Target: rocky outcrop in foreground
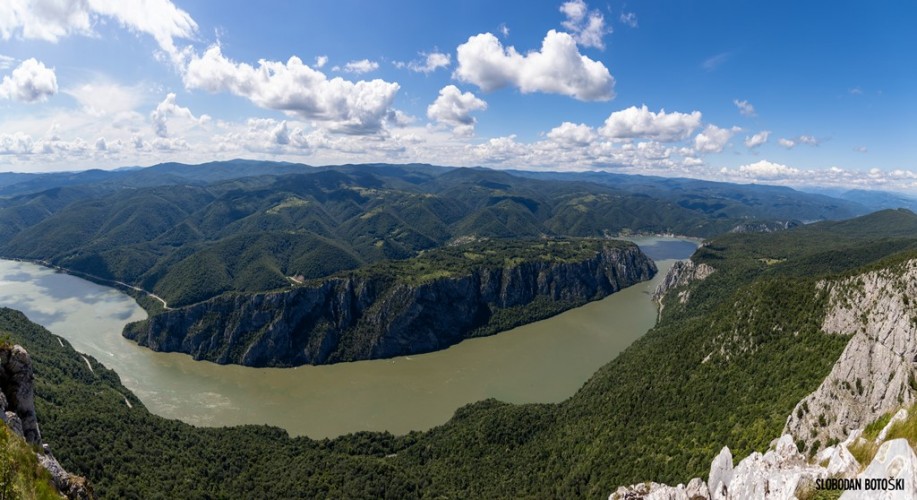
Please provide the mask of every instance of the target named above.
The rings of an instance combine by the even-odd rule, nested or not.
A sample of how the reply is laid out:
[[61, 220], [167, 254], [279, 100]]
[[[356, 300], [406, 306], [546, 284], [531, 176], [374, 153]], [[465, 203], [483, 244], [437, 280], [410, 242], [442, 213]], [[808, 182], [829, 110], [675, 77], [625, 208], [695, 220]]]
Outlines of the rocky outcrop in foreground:
[[[902, 408], [917, 402], [917, 319], [917, 259], [891, 267], [840, 280], [822, 282], [818, 285], [819, 293], [828, 293], [828, 309], [821, 329], [828, 334], [852, 335], [851, 340], [829, 374], [816, 391], [801, 400], [788, 418], [783, 434], [765, 454], [754, 452], [734, 466], [731, 452], [726, 446], [713, 461], [705, 484], [701, 478], [692, 479], [687, 487], [647, 483], [618, 488], [609, 499], [775, 499], [810, 498], [819, 490], [844, 490], [841, 499], [917, 499], [917, 456], [906, 438], [887, 439], [897, 424], [909, 430], [917, 426], [917, 419]], [[877, 435], [866, 438], [862, 429], [897, 410]], [[851, 450], [867, 457], [868, 465], [860, 464]], [[811, 462], [800, 450], [814, 456]]]
[[819, 463], [811, 463], [799, 452], [790, 435], [784, 435], [773, 443], [770, 450], [763, 454], [754, 452], [733, 467], [733, 457], [728, 447], [724, 447], [711, 464], [707, 483], [700, 478], [693, 478], [687, 485], [670, 486], [654, 483], [645, 483], [619, 488], [609, 496], [609, 500], [743, 500], [754, 499], [761, 500], [778, 499], [782, 500], [810, 498], [820, 490], [844, 490], [840, 499], [906, 499], [917, 498], [917, 456], [905, 438], [875, 442], [878, 446], [875, 456], [864, 470], [846, 447], [852, 444], [862, 444], [862, 438], [856, 434], [846, 441], [819, 454]]
[[68, 498], [81, 500], [94, 498], [91, 487], [85, 478], [67, 473], [54, 457], [48, 445], [42, 443], [34, 406], [34, 375], [31, 360], [26, 350], [18, 345], [8, 346], [0, 346], [0, 417], [12, 432], [20, 436], [29, 444], [41, 447], [41, 451], [36, 453], [40, 465], [48, 470], [56, 488]]
[[582, 261], [526, 261], [500, 268], [477, 268], [460, 275], [437, 278], [417, 284], [362, 277], [358, 274], [327, 279], [317, 285], [303, 286], [280, 292], [227, 295], [179, 309], [167, 311], [127, 327], [123, 335], [157, 351], [184, 352], [198, 359], [255, 366], [292, 366], [389, 357], [440, 350], [473, 335], [489, 334], [542, 318], [605, 296], [655, 275], [656, 266], [636, 245], [607, 245]]

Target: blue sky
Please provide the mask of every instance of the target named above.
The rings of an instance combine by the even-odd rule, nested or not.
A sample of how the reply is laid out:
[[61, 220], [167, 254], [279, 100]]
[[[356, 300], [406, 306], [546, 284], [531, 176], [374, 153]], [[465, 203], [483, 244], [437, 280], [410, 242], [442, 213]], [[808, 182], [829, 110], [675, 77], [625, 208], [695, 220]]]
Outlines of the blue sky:
[[600, 170], [804, 186], [817, 185], [917, 191], [917, 65], [915, 61], [917, 5], [912, 2], [587, 1], [489, 2], [354, 1], [262, 2], [183, 0], [7, 0], [0, 7], [0, 171], [43, 171], [149, 165], [164, 161], [200, 162], [240, 157], [297, 161], [316, 165], [349, 162], [406, 162], [556, 170]]

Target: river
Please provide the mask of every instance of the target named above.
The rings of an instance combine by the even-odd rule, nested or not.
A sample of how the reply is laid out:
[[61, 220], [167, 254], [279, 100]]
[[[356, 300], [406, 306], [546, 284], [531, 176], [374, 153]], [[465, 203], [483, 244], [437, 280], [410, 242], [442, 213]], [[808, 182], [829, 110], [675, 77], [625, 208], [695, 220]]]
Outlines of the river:
[[152, 413], [202, 426], [268, 424], [286, 429], [290, 434], [322, 438], [363, 430], [401, 432], [427, 429], [445, 422], [459, 406], [491, 397], [512, 403], [559, 402], [571, 396], [592, 374], [654, 325], [657, 311], [648, 296], [675, 260], [689, 257], [697, 243], [670, 238], [640, 238], [634, 240], [656, 261], [660, 271], [653, 280], [632, 286], [609, 297], [553, 317], [489, 337], [468, 340], [438, 352], [389, 359], [292, 368], [254, 368], [195, 361], [185, 354], [153, 352], [121, 337], [124, 324], [147, 317], [132, 298], [116, 290], [34, 264], [0, 259], [0, 305], [21, 310], [31, 319], [71, 342], [77, 350], [90, 355], [118, 373], [124, 385], [135, 393]]

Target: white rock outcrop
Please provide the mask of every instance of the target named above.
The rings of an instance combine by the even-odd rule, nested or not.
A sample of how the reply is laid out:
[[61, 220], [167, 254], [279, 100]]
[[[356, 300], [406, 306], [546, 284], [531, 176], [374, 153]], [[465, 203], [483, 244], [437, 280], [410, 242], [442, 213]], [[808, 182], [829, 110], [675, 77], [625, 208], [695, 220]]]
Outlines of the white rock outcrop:
[[814, 490], [816, 480], [827, 477], [826, 469], [807, 463], [804, 456], [799, 453], [791, 436], [785, 435], [779, 439], [774, 449], [762, 454], [755, 452], [744, 459], [735, 467], [725, 498], [730, 499], [773, 498], [792, 498], [800, 496], [803, 491]]
[[869, 500], [905, 500], [917, 498], [917, 455], [905, 439], [895, 439], [884, 443], [879, 448], [874, 459], [865, 470], [856, 477], [862, 481], [862, 488], [846, 491], [840, 496], [841, 500], [852, 500], [856, 499]]
[[687, 487], [682, 484], [673, 487], [668, 485], [651, 482], [637, 484], [627, 487], [621, 487], [609, 496], [609, 500], [710, 500], [709, 493], [706, 483], [698, 478], [694, 478]]
[[828, 462], [827, 469], [827, 473], [830, 477], [849, 478], [854, 478], [861, 469], [861, 465], [851, 453], [845, 445], [837, 445], [833, 450]]
[[911, 260], [900, 267], [870, 272], [859, 276], [820, 284], [819, 288], [828, 294], [829, 309], [822, 325], [824, 332], [853, 336], [828, 376], [816, 391], [801, 400], [788, 418], [784, 431], [805, 442], [809, 449], [817, 440], [821, 446], [830, 441], [842, 439], [853, 429], [862, 428], [882, 415], [899, 407], [915, 403], [915, 373], [917, 352], [917, 260]]
[[754, 452], [733, 468], [731, 451], [725, 446], [711, 464], [710, 473], [706, 485], [701, 478], [693, 478], [686, 487], [680, 484], [674, 487], [651, 482], [619, 488], [610, 496], [610, 500], [659, 499], [688, 500], [717, 499], [731, 500], [760, 499], [787, 499], [802, 496], [807, 492], [814, 491], [817, 480], [828, 477], [827, 468], [807, 463], [805, 458], [797, 449], [791, 435], [785, 435], [776, 441], [772, 449], [763, 454]]
[[707, 483], [709, 487], [711, 498], [717, 498], [722, 497], [732, 478], [733, 472], [733, 458], [731, 452], [728, 447], [724, 447], [712, 462]]
[[[664, 302], [669, 291], [675, 288], [683, 288], [695, 281], [704, 280], [716, 270], [705, 263], [697, 264], [690, 260], [685, 260], [676, 262], [657, 286], [653, 293], [652, 298], [659, 306], [660, 314], [664, 306]], [[685, 303], [690, 297], [690, 291], [684, 289], [678, 292], [677, 298], [680, 303]]]

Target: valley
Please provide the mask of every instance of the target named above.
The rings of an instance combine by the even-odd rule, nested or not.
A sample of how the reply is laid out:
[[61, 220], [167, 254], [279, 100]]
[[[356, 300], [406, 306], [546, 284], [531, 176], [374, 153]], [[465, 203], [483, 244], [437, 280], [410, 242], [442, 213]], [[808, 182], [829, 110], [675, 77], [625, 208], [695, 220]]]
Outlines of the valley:
[[[203, 167], [171, 165], [126, 172], [158, 185], [74, 184], [0, 199], [0, 219], [8, 237], [0, 255], [44, 262], [70, 270], [74, 277], [20, 261], [2, 261], [7, 301], [60, 334], [56, 338], [9, 310], [0, 328], [35, 354], [37, 411], [63, 466], [94, 481], [102, 497], [176, 495], [205, 496], [354, 496], [425, 497], [458, 494], [475, 497], [604, 495], [640, 480], [671, 481], [701, 474], [724, 443], [739, 457], [766, 446], [780, 431], [790, 410], [822, 381], [850, 338], [819, 331], [826, 303], [815, 282], [917, 249], [917, 215], [891, 209], [849, 220], [855, 204], [768, 187], [686, 182], [673, 189], [661, 181], [651, 190], [641, 178], [634, 193], [621, 178], [574, 178], [420, 166], [344, 166], [311, 172], [231, 178], [212, 180], [156, 176], [156, 168], [195, 174]], [[278, 464], [295, 471], [285, 480], [269, 480]], [[108, 455], [97, 456], [94, 442], [116, 442]], [[123, 281], [122, 294], [99, 285]], [[789, 214], [826, 220], [805, 224]], [[683, 237], [648, 237], [646, 233], [679, 234]], [[266, 170], [303, 167], [265, 164]], [[821, 447], [806, 443], [809, 455]]]
[[0, 500], [207, 500], [318, 499], [917, 500], [917, 243], [916, 66], [909, 48], [917, 46], [917, 2], [812, 2], [442, 1], [224, 2], [213, 0], [0, 0]]
[[[779, 434], [795, 404], [817, 389], [851, 337], [820, 332], [827, 303], [816, 287], [819, 277], [854, 275], [873, 266], [883, 268], [912, 258], [917, 248], [917, 216], [904, 210], [881, 212], [849, 221], [819, 223], [775, 233], [733, 233], [709, 240], [692, 255], [692, 261], [715, 268], [703, 280], [688, 283], [691, 292], [685, 302], [668, 300], [659, 323], [595, 373], [573, 396], [558, 403], [509, 404], [492, 398], [459, 408], [448, 421], [427, 431], [402, 434], [359, 432], [328, 440], [288, 437], [284, 431], [271, 427], [196, 428], [150, 414], [142, 402], [119, 382], [116, 375], [87, 355], [91, 368], [63, 342], [7, 311], [0, 328], [28, 347], [36, 362], [37, 410], [43, 419], [43, 435], [53, 444], [64, 467], [93, 479], [102, 496], [166, 494], [268, 496], [294, 491], [306, 495], [421, 497], [459, 492], [474, 497], [529, 495], [590, 496], [607, 495], [620, 486], [650, 479], [671, 484], [706, 474], [710, 463], [724, 444], [739, 458], [766, 447]], [[266, 480], [279, 464], [300, 471], [283, 480]], [[101, 458], [91, 442], [115, 442]], [[816, 454], [825, 443], [804, 447], [806, 455]], [[214, 464], [237, 463], [228, 469]]]
[[489, 398], [514, 403], [556, 403], [572, 395], [593, 372], [653, 326], [656, 313], [649, 294], [676, 258], [687, 258], [697, 245], [688, 239], [644, 238], [635, 240], [648, 255], [657, 259], [660, 270], [654, 279], [627, 288], [604, 299], [493, 336], [470, 339], [439, 352], [388, 359], [289, 369], [260, 369], [195, 361], [183, 354], [153, 352], [125, 339], [119, 335], [125, 323], [142, 319], [146, 314], [128, 297], [114, 290], [24, 262], [0, 261], [0, 303], [19, 310], [118, 373], [122, 381], [152, 413], [196, 425], [211, 426], [265, 424], [281, 427], [291, 434], [322, 438], [360, 431], [386, 431], [401, 434], [444, 424], [459, 406]]

